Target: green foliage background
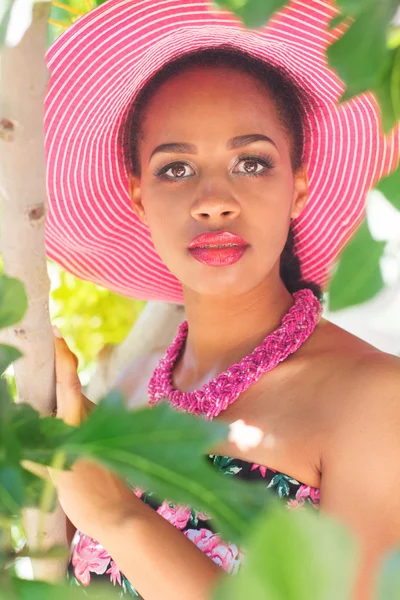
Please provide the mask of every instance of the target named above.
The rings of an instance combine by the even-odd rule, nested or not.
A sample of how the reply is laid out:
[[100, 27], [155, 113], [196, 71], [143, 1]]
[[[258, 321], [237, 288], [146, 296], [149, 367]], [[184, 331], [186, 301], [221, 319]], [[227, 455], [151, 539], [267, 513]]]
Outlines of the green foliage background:
[[84, 385], [91, 375], [97, 355], [105, 345], [121, 343], [132, 328], [146, 302], [122, 296], [89, 282], [83, 281], [62, 269], [52, 261], [48, 261], [49, 274], [51, 279], [50, 310], [52, 323], [59, 327], [71, 349], [79, 357], [79, 367], [82, 381]]

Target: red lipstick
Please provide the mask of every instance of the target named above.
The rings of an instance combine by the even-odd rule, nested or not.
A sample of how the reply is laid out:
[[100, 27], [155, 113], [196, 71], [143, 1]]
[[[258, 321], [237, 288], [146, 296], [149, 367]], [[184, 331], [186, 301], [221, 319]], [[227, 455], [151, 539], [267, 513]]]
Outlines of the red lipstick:
[[248, 246], [247, 242], [239, 236], [230, 232], [210, 232], [201, 234], [195, 237], [189, 244], [188, 248], [193, 257], [197, 260], [205, 264], [212, 266], [227, 266], [236, 262], [243, 256]]

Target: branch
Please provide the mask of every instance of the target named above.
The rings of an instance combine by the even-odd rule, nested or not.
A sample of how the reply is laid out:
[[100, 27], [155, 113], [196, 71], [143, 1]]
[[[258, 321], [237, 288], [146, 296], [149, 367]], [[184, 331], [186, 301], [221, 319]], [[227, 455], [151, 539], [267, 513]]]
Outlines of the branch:
[[106, 345], [98, 355], [96, 370], [84, 392], [92, 402], [96, 402], [109, 391], [116, 377], [138, 357], [149, 353], [156, 348], [163, 347], [167, 348], [171, 343], [179, 325], [184, 320], [185, 316], [183, 307], [175, 304], [153, 301], [147, 303], [133, 327], [122, 343], [115, 345]]

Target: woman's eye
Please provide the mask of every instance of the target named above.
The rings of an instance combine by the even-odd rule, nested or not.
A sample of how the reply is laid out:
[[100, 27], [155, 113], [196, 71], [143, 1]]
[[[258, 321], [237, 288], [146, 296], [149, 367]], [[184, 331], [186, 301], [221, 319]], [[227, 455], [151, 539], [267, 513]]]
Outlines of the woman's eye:
[[[252, 176], [264, 175], [275, 166], [272, 157], [266, 156], [263, 158], [255, 156], [241, 156], [237, 165], [243, 165], [243, 168], [232, 172], [241, 174], [239, 175]], [[193, 174], [187, 171], [190, 170], [193, 172], [193, 168], [189, 164], [182, 162], [174, 162], [176, 163], [171, 163], [155, 171], [155, 176], [165, 180], [174, 182], [188, 178]]]
[[262, 159], [257, 157], [245, 157], [240, 160], [238, 164], [242, 165], [243, 169], [239, 169], [237, 172], [246, 175], [259, 175], [264, 174], [275, 166], [272, 160], [272, 158], [268, 157], [266, 159]]
[[[191, 167], [185, 163], [177, 162], [166, 166], [162, 168], [156, 172], [156, 176], [159, 176], [165, 179], [174, 180], [185, 179], [188, 175], [186, 169], [190, 169]], [[170, 174], [167, 173], [170, 172]]]

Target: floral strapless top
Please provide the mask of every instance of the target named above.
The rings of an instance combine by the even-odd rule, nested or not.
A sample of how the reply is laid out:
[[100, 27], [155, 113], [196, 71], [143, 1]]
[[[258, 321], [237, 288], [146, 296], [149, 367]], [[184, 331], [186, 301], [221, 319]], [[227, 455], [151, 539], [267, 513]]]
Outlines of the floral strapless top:
[[[153, 493], [134, 487], [133, 492], [177, 528], [210, 558], [229, 573], [236, 573], [244, 555], [242, 550], [233, 543], [225, 543], [213, 528], [213, 520], [206, 514], [184, 505], [175, 505], [167, 501], [159, 502], [155, 500]], [[132, 597], [144, 600], [120, 570], [106, 550], [93, 539], [77, 531], [72, 542], [70, 562], [68, 568], [68, 576], [72, 584], [84, 587], [85, 595], [90, 596], [90, 581], [97, 580], [107, 580], [115, 587], [115, 593], [109, 597]], [[209, 459], [218, 470], [229, 476], [234, 476], [245, 480], [264, 481], [269, 493], [273, 493], [284, 502], [287, 509], [296, 510], [308, 504], [318, 511], [320, 490], [301, 483], [292, 477], [260, 465], [233, 458], [217, 455], [208, 455]]]

